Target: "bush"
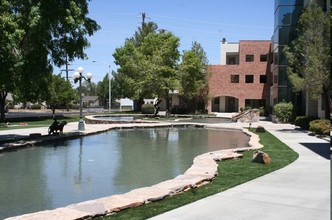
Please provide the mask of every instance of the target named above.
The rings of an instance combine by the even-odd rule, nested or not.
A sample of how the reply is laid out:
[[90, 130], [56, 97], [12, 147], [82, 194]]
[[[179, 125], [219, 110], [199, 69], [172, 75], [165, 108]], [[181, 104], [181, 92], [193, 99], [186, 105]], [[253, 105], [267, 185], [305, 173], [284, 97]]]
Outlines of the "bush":
[[317, 119], [316, 117], [310, 116], [309, 117], [305, 116], [299, 116], [297, 117], [296, 117], [295, 121], [295, 125], [300, 127], [301, 128], [305, 130], [309, 130], [309, 126], [310, 128], [309, 124], [310, 122]]
[[187, 108], [178, 106], [172, 106], [171, 109], [171, 114], [187, 114], [189, 112]]
[[262, 107], [259, 107], [260, 115], [261, 116], [266, 116], [266, 112], [264, 106], [260, 106]]
[[32, 106], [31, 104], [31, 109], [36, 110], [40, 110], [41, 109], [41, 105], [39, 104], [33, 104]]
[[289, 103], [283, 102], [277, 103], [279, 104], [274, 105], [273, 109], [276, 116], [280, 121], [285, 122], [289, 121], [291, 119], [293, 112], [293, 105], [290, 101]]
[[330, 133], [330, 120], [324, 119], [316, 119], [318, 120], [314, 120], [309, 123], [310, 127], [309, 130], [317, 134], [324, 135], [329, 135]]
[[144, 104], [141, 106], [141, 110], [142, 114], [154, 114], [155, 110], [154, 105], [152, 104]]

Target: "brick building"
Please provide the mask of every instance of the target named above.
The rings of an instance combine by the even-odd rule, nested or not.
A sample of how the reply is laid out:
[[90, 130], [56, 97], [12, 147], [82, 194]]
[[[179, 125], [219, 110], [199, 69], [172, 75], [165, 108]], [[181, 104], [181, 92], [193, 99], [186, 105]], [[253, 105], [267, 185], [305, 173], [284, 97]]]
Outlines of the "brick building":
[[208, 112], [239, 112], [241, 108], [250, 107], [254, 108], [263, 107], [268, 110], [270, 103], [270, 86], [272, 82], [270, 67], [269, 54], [271, 42], [270, 40], [262, 41], [250, 41], [244, 40], [237, 43], [227, 43], [225, 38], [221, 43], [221, 65], [210, 65], [208, 69], [210, 74], [209, 87], [209, 93], [211, 98], [208, 104]]

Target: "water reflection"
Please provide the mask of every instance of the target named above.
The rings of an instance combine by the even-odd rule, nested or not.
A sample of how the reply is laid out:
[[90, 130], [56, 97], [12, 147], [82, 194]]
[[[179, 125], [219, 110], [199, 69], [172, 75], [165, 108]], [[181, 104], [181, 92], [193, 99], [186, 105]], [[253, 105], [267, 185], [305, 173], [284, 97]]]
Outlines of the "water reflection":
[[105, 133], [62, 142], [55, 143], [42, 147], [21, 150], [14, 152], [0, 154], [0, 218], [36, 211], [55, 208], [78, 202], [115, 194], [123, 193], [135, 188], [151, 185], [174, 177], [186, 171], [191, 166], [194, 156], [207, 152], [232, 147], [247, 147], [248, 137], [241, 132], [191, 128], [161, 128], [159, 129], [145, 129], [115, 130]]

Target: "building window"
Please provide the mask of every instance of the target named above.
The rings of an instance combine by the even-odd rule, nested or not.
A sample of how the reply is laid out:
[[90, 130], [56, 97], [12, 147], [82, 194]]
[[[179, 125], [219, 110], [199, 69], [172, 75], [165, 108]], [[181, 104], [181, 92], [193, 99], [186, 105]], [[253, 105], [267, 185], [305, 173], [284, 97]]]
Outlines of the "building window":
[[219, 102], [220, 98], [218, 97], [214, 99], [214, 104], [219, 105]]
[[267, 83], [267, 76], [265, 75], [260, 75], [260, 83]]
[[260, 62], [267, 62], [267, 54], [261, 54], [260, 57]]
[[254, 55], [246, 55], [246, 62], [253, 62], [254, 60]]
[[236, 61], [236, 58], [234, 57], [229, 57], [228, 59], [228, 63], [227, 64], [231, 65], [235, 65]]
[[253, 83], [254, 81], [254, 75], [246, 75], [245, 78], [245, 83]]
[[231, 83], [239, 83], [239, 75], [231, 75]]

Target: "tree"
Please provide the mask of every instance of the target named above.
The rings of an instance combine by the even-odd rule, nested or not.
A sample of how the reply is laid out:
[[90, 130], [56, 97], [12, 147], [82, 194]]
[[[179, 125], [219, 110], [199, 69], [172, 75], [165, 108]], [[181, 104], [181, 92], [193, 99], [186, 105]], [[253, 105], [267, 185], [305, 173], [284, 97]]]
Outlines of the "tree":
[[24, 31], [19, 27], [17, 23], [17, 19], [16, 15], [12, 13], [11, 4], [8, 0], [2, 0], [0, 6], [0, 69], [0, 121], [5, 121], [5, 111], [4, 113], [5, 102], [8, 92], [14, 91], [15, 85], [15, 79], [17, 78], [16, 71], [20, 56], [20, 55], [16, 47], [22, 38]]
[[329, 18], [313, 0], [300, 17], [298, 25], [298, 37], [295, 39], [290, 47], [285, 47], [285, 55], [288, 62], [287, 72], [290, 80], [294, 87], [295, 91], [303, 91], [308, 93], [311, 99], [316, 100], [322, 97], [325, 105], [325, 118], [330, 119], [330, 84], [331, 82], [329, 77], [330, 73], [330, 65], [331, 61], [330, 50], [330, 33]]
[[83, 95], [86, 96], [96, 96], [97, 94], [97, 84], [93, 82], [89, 81], [91, 82], [85, 81], [83, 79], [81, 86], [81, 90], [77, 87], [75, 91], [76, 91], [77, 96], [79, 96], [79, 94], [81, 91]]
[[108, 74], [106, 74], [103, 79], [102, 81], [98, 82], [97, 87], [97, 94], [104, 106], [106, 107], [107, 103], [107, 101], [109, 98], [109, 79]]
[[[14, 73], [12, 77], [5, 78], [2, 82], [1, 90], [0, 103], [1, 111], [3, 111], [3, 103], [7, 92], [12, 92], [19, 93], [23, 100], [35, 101], [39, 99], [40, 91], [47, 90], [48, 86], [47, 78], [49, 73], [52, 72], [52, 63], [59, 67], [68, 61], [72, 61], [76, 58], [83, 59], [87, 57], [83, 50], [90, 45], [86, 35], [90, 36], [100, 28], [95, 21], [87, 17], [88, 11], [88, 0], [72, 0], [44, 1], [40, 0], [32, 1], [24, 1], [14, 0], [12, 1], [1, 1], [5, 3], [0, 5], [1, 17], [5, 24], [0, 27], [1, 37], [4, 36], [0, 41], [10, 40], [5, 44], [0, 44], [2, 55], [0, 63], [5, 63], [6, 69], [1, 70], [1, 74]], [[13, 59], [7, 60], [7, 57], [14, 56], [16, 63]], [[5, 48], [11, 48], [10, 50]]]
[[[132, 38], [127, 39], [123, 47], [117, 48], [113, 55], [115, 59], [115, 63], [119, 66], [118, 73], [114, 78], [121, 88], [120, 93], [125, 97], [131, 98], [137, 101], [139, 109], [143, 101], [143, 98], [159, 96], [169, 100], [169, 89], [175, 89], [174, 83], [178, 80], [174, 76], [177, 74], [175, 70], [179, 56], [178, 48], [179, 46], [179, 39], [167, 31], [157, 31], [158, 25], [152, 22], [147, 23], [143, 23], [143, 26], [137, 30]], [[166, 102], [167, 108], [169, 110], [169, 101]]]
[[69, 81], [68, 81], [61, 77], [61, 73], [57, 75], [52, 75], [51, 80], [49, 84], [49, 89], [48, 89], [46, 94], [41, 98], [46, 101], [47, 105], [51, 108], [53, 113], [53, 117], [55, 117], [55, 110], [60, 106], [68, 106], [71, 101], [75, 98], [75, 93]]
[[193, 42], [191, 50], [185, 51], [182, 56], [182, 61], [179, 68], [180, 72], [180, 93], [183, 99], [186, 103], [190, 111], [194, 112], [200, 107], [205, 109], [207, 103], [208, 91], [208, 77], [206, 73], [207, 69], [208, 61], [206, 54], [204, 50], [199, 43]]
[[165, 31], [161, 31], [158, 33], [150, 33], [144, 40], [142, 44], [138, 49], [137, 58], [138, 56], [138, 61], [135, 67], [140, 74], [140, 81], [137, 82], [140, 87], [140, 91], [141, 93], [151, 97], [156, 96], [160, 98], [164, 98], [166, 101], [166, 111], [170, 112], [170, 97], [169, 92], [178, 88], [178, 72], [177, 68], [180, 55], [178, 50], [179, 44], [179, 38], [175, 36], [170, 32]]

